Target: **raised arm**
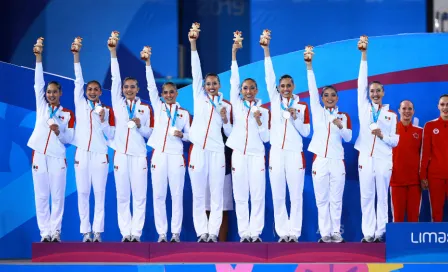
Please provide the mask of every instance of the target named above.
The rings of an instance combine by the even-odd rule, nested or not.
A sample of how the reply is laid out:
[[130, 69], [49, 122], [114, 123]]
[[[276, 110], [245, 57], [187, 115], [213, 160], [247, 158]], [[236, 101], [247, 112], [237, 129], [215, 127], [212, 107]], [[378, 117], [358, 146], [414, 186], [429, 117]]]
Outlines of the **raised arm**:
[[313, 70], [311, 61], [306, 61], [307, 71], [307, 75], [308, 87], [310, 96], [310, 100], [311, 112], [314, 114], [320, 114], [323, 110], [323, 108], [320, 103], [318, 90], [315, 77]]
[[42, 57], [42, 55], [43, 47], [40, 52], [34, 50], [34, 53], [36, 57], [35, 78], [35, 82], [34, 86], [36, 102], [36, 111], [38, 112], [46, 107], [47, 103], [45, 99], [45, 90], [44, 92], [45, 84], [43, 72]]
[[270, 55], [269, 44], [270, 40], [266, 46], [262, 46], [264, 50], [265, 60], [265, 79], [269, 96], [271, 102], [275, 96], [279, 96], [279, 94], [277, 90], [276, 80], [276, 76], [274, 70], [272, 62]]
[[197, 50], [196, 45], [196, 41], [199, 36], [199, 32], [196, 38], [190, 38], [190, 34], [189, 39], [191, 47], [191, 57], [192, 75], [193, 81], [192, 85], [193, 91], [193, 98], [195, 99], [201, 95], [203, 94], [202, 84], [203, 80], [203, 79], [200, 60]]
[[[110, 47], [112, 46], [108, 45], [109, 51], [110, 49], [111, 61], [111, 73], [112, 77], [111, 96], [112, 104], [115, 109], [119, 107], [120, 106], [120, 102], [122, 102], [121, 87], [121, 78], [119, 66], [117, 58], [116, 50], [116, 46]], [[116, 45], [118, 45], [118, 41], [117, 40]]]
[[79, 51], [75, 52], [74, 50], [73, 54], [74, 56], [74, 63], [75, 79], [74, 100], [75, 106], [76, 108], [79, 103], [85, 102], [84, 95], [83, 96], [84, 85], [84, 81], [82, 73], [82, 71], [80, 63], [80, 58]]
[[149, 55], [146, 61], [146, 73], [147, 87], [149, 94], [150, 101], [156, 115], [158, 115], [159, 114], [161, 109], [162, 103], [160, 99], [159, 94], [155, 80], [150, 59], [151, 55], [149, 52]]
[[230, 102], [234, 105], [240, 101], [239, 91], [240, 89], [240, 80], [237, 61], [236, 58], [236, 54], [238, 50], [241, 46], [238, 44], [234, 43], [232, 49], [232, 56], [231, 73], [230, 82], [231, 86], [230, 95]]
[[367, 58], [367, 54], [365, 49], [363, 52], [362, 50], [362, 58], [361, 60], [359, 73], [358, 80], [358, 89], [357, 93], [358, 106], [358, 110], [362, 109], [360, 108], [368, 107], [369, 103], [367, 96], [368, 94], [367, 88], [368, 86], [368, 73]]

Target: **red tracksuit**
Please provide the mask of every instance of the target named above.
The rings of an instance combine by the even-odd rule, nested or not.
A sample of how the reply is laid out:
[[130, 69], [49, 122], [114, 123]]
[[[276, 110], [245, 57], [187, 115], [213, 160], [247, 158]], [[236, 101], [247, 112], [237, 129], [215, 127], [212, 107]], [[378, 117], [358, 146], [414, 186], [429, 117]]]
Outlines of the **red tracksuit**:
[[422, 144], [422, 137], [423, 129], [410, 124], [406, 126], [400, 121], [397, 125], [397, 133], [400, 138], [398, 145], [393, 150], [393, 166], [390, 187], [391, 185], [391, 192], [393, 216], [393, 222], [403, 222], [405, 217], [405, 211], [407, 214], [407, 218], [408, 222], [418, 222], [419, 218], [421, 199], [421, 190], [419, 176], [420, 153]]
[[446, 198], [448, 194], [448, 122], [439, 117], [439, 118], [428, 122], [424, 125], [422, 156], [421, 160], [420, 175], [420, 180], [428, 180], [432, 215], [433, 222], [442, 222], [443, 216], [443, 209]]

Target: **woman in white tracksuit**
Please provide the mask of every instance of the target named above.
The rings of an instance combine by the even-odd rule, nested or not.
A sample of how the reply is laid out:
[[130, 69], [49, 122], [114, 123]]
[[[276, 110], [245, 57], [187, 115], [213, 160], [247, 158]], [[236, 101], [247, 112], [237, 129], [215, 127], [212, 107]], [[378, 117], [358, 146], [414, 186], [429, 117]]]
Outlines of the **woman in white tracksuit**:
[[[359, 156], [358, 167], [360, 186], [362, 218], [362, 231], [364, 236], [362, 242], [366, 243], [373, 242], [383, 242], [385, 237], [386, 225], [388, 221], [388, 195], [390, 180], [392, 172], [392, 149], [398, 145], [399, 139], [397, 132], [398, 115], [390, 109], [388, 105], [382, 103], [384, 95], [384, 86], [379, 82], [368, 83], [367, 54], [367, 47], [360, 49], [360, 45], [361, 41], [358, 41], [358, 47], [362, 52], [358, 81], [358, 113], [360, 124], [360, 131], [354, 147], [359, 151]], [[375, 208], [375, 194], [377, 199]]]
[[[35, 80], [34, 86], [36, 103], [36, 121], [34, 130], [27, 144], [32, 150], [32, 173], [36, 207], [36, 216], [41, 238], [41, 242], [60, 242], [61, 225], [64, 208], [67, 166], [66, 163], [66, 151], [65, 144], [70, 144], [73, 138], [75, 119], [73, 112], [65, 108], [60, 105], [60, 98], [62, 95], [61, 85], [57, 82], [53, 81], [48, 83], [46, 90], [43, 72], [42, 61], [42, 46], [36, 46], [33, 50], [36, 57]], [[51, 196], [51, 212], [49, 202]]]
[[[303, 195], [305, 168], [305, 160], [303, 152], [303, 144], [302, 137], [308, 136], [310, 132], [310, 123], [308, 105], [304, 102], [300, 102], [299, 96], [293, 95], [294, 87], [294, 83], [291, 76], [285, 75], [280, 78], [279, 85], [279, 89], [277, 90], [276, 78], [273, 67], [268, 45], [264, 46], [266, 82], [271, 104], [271, 112], [272, 116], [271, 121], [270, 137], [271, 149], [269, 155], [269, 168], [274, 210], [275, 230], [280, 237], [279, 242], [297, 242], [301, 234], [302, 225], [303, 203]], [[290, 217], [288, 217], [285, 200], [286, 198], [286, 184], [288, 186], [291, 203]]]
[[[84, 97], [84, 81], [80, 61], [79, 50], [74, 52], [74, 68], [76, 77], [74, 94], [75, 112], [77, 123], [73, 144], [77, 147], [75, 157], [75, 172], [78, 197], [78, 207], [81, 224], [80, 225], [80, 231], [83, 235], [83, 242], [92, 242], [91, 233], [93, 229], [93, 242], [101, 242], [101, 233], [104, 232], [104, 213], [106, 185], [109, 168], [109, 162], [107, 140], [112, 140], [115, 132], [115, 120], [112, 108], [104, 105], [100, 100], [102, 90], [99, 82], [95, 81], [88, 82], [86, 89], [86, 97]], [[90, 223], [89, 206], [90, 192], [93, 185], [95, 203], [93, 228]]]
[[[232, 170], [233, 190], [238, 228], [238, 232], [241, 238], [240, 242], [261, 242], [260, 235], [264, 226], [266, 174], [265, 167], [265, 152], [264, 143], [269, 142], [269, 128], [270, 114], [269, 110], [261, 107], [261, 100], [255, 98], [258, 91], [257, 85], [254, 80], [249, 78], [244, 80], [242, 84], [240, 98], [240, 81], [236, 56], [236, 52], [241, 46], [233, 43], [232, 54], [231, 77], [231, 91], [230, 95], [233, 108], [233, 114], [234, 126], [230, 135], [226, 143], [227, 146], [233, 149], [232, 158]], [[251, 199], [251, 211], [249, 217], [249, 194]]]
[[321, 238], [319, 242], [327, 243], [332, 242], [339, 243], [344, 242], [340, 232], [342, 205], [342, 200], [345, 182], [344, 150], [342, 145], [342, 141], [349, 142], [352, 137], [351, 123], [349, 115], [340, 111], [337, 106], [338, 96], [336, 89], [332, 86], [324, 87], [322, 93], [322, 99], [324, 107], [321, 106], [315, 77], [313, 71], [311, 54], [305, 52], [305, 60], [307, 68], [307, 75], [314, 132], [308, 150], [314, 154], [312, 169], [312, 173], [317, 209], [318, 207], [318, 222]]
[[166, 211], [166, 198], [168, 184], [170, 188], [172, 203], [171, 233], [172, 232], [171, 242], [180, 242], [180, 234], [182, 225], [183, 213], [183, 195], [185, 172], [186, 168], [185, 161], [183, 154], [183, 141], [188, 141], [188, 137], [190, 128], [190, 115], [188, 111], [180, 107], [176, 100], [178, 93], [175, 83], [169, 82], [165, 83], [162, 87], [162, 91], [163, 103], [158, 92], [154, 77], [149, 55], [146, 61], [146, 71], [147, 87], [154, 112], [154, 117], [155, 123], [153, 132], [147, 143], [153, 150], [151, 161], [151, 172], [153, 192], [154, 219], [157, 233], [159, 234], [158, 242], [167, 242], [167, 235], [168, 227]]
[[[111, 73], [112, 77], [111, 96], [116, 122], [116, 131], [113, 139], [110, 144], [111, 148], [115, 150], [114, 157], [114, 173], [117, 195], [117, 203], [118, 223], [120, 231], [123, 237], [121, 242], [140, 242], [146, 214], [147, 184], [148, 176], [147, 147], [145, 139], [150, 137], [153, 129], [154, 124], [152, 110], [148, 104], [144, 103], [136, 96], [139, 90], [138, 83], [135, 78], [125, 78], [122, 84], [119, 66], [116, 53], [116, 46], [112, 47], [108, 45], [111, 55]], [[130, 202], [131, 192], [132, 196], [132, 216], [130, 209]], [[109, 38], [108, 44], [112, 43], [114, 38]]]
[[[191, 46], [191, 58], [193, 85], [192, 83], [194, 107], [194, 117], [189, 135], [189, 139], [192, 144], [190, 148], [189, 163], [189, 173], [192, 187], [193, 199], [193, 221], [196, 233], [199, 238], [197, 242], [217, 242], [223, 213], [223, 193], [225, 170], [225, 159], [223, 138], [221, 134], [221, 128], [226, 136], [229, 136], [232, 129], [232, 119], [231, 114], [232, 108], [231, 103], [223, 99], [223, 95], [219, 91], [220, 86], [219, 77], [215, 74], [207, 74], [202, 85], [203, 80], [201, 66], [199, 57], [196, 47], [196, 40], [199, 36], [195, 38], [189, 38]], [[205, 201], [206, 183], [209, 183], [210, 190], [211, 208], [209, 220], [207, 217], [205, 207]]]

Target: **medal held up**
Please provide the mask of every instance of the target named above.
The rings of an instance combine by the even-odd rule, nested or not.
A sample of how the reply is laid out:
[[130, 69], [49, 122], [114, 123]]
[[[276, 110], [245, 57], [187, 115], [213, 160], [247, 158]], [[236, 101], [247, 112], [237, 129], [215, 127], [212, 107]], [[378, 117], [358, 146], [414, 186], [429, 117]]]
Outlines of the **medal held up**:
[[74, 41], [71, 46], [71, 52], [76, 53], [78, 53], [80, 50], [82, 46], [81, 41], [82, 43], [83, 38], [82, 38], [78, 36], [78, 37], [75, 38]]
[[312, 58], [314, 54], [313, 49], [314, 47], [310, 45], [309, 45], [305, 47], [304, 58], [305, 62], [311, 62], [312, 60]]
[[200, 27], [200, 23], [196, 22], [195, 21], [190, 29], [189, 35], [188, 33], [190, 39], [197, 39], [199, 35], [200, 29], [199, 29]]
[[44, 39], [43, 37], [39, 37], [37, 40], [37, 41], [33, 48], [33, 53], [37, 54], [41, 54], [43, 49], [43, 43]]
[[147, 61], [152, 53], [151, 50], [153, 49], [149, 46], [144, 46], [141, 52], [140, 53], [141, 60]]
[[117, 31], [112, 31], [110, 38], [108, 40], [108, 46], [112, 47], [116, 47], [119, 39], [119, 34], [121, 34]]
[[242, 48], [242, 40], [245, 38], [242, 38], [242, 32], [237, 30], [237, 31], [234, 32], [234, 39], [233, 39], [235, 44], [239, 45], [240, 48]]
[[269, 29], [265, 29], [265, 31], [264, 29], [261, 36], [260, 34], [260, 42], [259, 40], [260, 45], [265, 46], [267, 46], [270, 39], [271, 39], [270, 35], [271, 37], [271, 31]]
[[357, 46], [358, 44], [358, 49], [362, 51], [367, 50], [368, 42], [368, 36], [364, 35], [363, 35], [361, 36], [360, 37], [360, 41], [359, 39]]

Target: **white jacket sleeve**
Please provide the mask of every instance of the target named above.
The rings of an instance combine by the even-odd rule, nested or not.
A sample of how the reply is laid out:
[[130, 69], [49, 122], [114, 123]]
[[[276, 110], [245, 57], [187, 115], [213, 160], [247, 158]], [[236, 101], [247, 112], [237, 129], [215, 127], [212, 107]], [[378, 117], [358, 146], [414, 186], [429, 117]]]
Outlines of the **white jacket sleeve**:
[[146, 66], [146, 71], [147, 87], [149, 94], [150, 101], [156, 115], [158, 115], [160, 112], [162, 104], [154, 77], [152, 66]]
[[367, 92], [368, 82], [368, 70], [367, 61], [365, 61], [361, 60], [359, 73], [358, 80], [357, 101], [358, 99], [358, 111], [366, 107], [368, 107], [369, 103], [369, 101], [367, 97], [368, 91]]
[[101, 123], [101, 130], [102, 130], [104, 135], [106, 136], [109, 141], [113, 139], [114, 138], [115, 130], [115, 118], [114, 113], [112, 108], [109, 108], [109, 112], [108, 119]]
[[185, 125], [183, 129], [183, 135], [182, 140], [186, 142], [189, 142], [189, 133], [192, 120], [191, 116], [188, 112], [187, 114], [188, 120]]
[[392, 126], [393, 129], [391, 131], [389, 135], [384, 135], [383, 133], [383, 137], [382, 141], [383, 141], [392, 148], [396, 147], [398, 144], [399, 140], [399, 136], [397, 133], [397, 118], [391, 118]]
[[45, 83], [43, 73], [43, 69], [42, 62], [36, 62], [35, 75], [35, 82], [34, 86], [36, 102], [36, 112], [38, 113], [42, 111], [47, 105], [47, 103], [45, 99], [45, 90], [44, 92]]
[[318, 90], [315, 77], [313, 70], [307, 70], [307, 74], [308, 86], [310, 97], [310, 104], [312, 115], [321, 114], [322, 114], [323, 108], [320, 103]]
[[83, 91], [84, 91], [84, 81], [82, 73], [82, 71], [80, 63], [74, 63], [75, 79], [74, 99], [75, 106], [76, 108], [79, 104], [80, 103], [85, 102]]
[[121, 102], [122, 104], [121, 85], [121, 77], [120, 73], [119, 64], [117, 58], [111, 58], [111, 72], [112, 78], [111, 95], [112, 105], [114, 109], [117, 109], [120, 105]]
[[268, 111], [267, 109], [266, 114], [262, 115], [262, 125], [260, 126], [258, 126], [258, 132], [262, 141], [265, 143], [269, 142], [270, 138], [270, 119], [271, 119], [269, 109]]
[[271, 102], [275, 96], [279, 96], [280, 95], [277, 90], [276, 83], [276, 77], [273, 66], [272, 62], [271, 57], [265, 57], [265, 79], [269, 96]]
[[231, 87], [230, 94], [230, 101], [232, 105], [236, 105], [236, 103], [240, 102], [241, 99], [239, 95], [240, 87], [240, 80], [238, 66], [237, 61], [232, 61], [231, 68], [231, 72], [230, 83]]
[[203, 79], [200, 60], [197, 50], [195, 51], [191, 51], [191, 55], [192, 75], [193, 81], [192, 85], [193, 93], [193, 98], [195, 99], [199, 97], [203, 92], [202, 85]]

